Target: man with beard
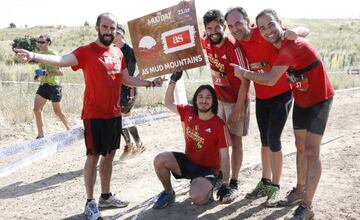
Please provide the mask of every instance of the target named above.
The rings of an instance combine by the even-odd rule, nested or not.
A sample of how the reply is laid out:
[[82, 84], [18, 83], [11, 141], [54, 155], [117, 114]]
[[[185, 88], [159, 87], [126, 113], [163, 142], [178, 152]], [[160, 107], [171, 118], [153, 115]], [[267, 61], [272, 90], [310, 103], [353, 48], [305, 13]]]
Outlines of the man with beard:
[[[280, 180], [282, 169], [282, 152], [281, 135], [291, 108], [292, 102], [292, 95], [290, 86], [286, 78], [286, 72], [285, 70], [277, 82], [272, 85], [264, 85], [254, 81], [255, 92], [256, 96], [256, 117], [261, 140], [262, 178], [256, 186], [251, 192], [246, 194], [246, 198], [254, 199], [268, 195], [267, 206], [272, 207], [277, 205], [280, 186]], [[225, 15], [225, 19], [231, 33], [238, 43], [244, 50], [249, 63], [250, 70], [258, 72], [266, 72], [270, 71], [273, 64], [272, 62], [277, 53], [276, 48], [270, 43], [261, 37], [259, 29], [255, 26], [251, 26], [249, 17], [244, 9], [240, 7], [230, 8]], [[304, 186], [304, 182], [300, 181], [295, 189], [288, 193], [287, 199], [289, 204], [295, 204], [301, 201], [303, 194]], [[306, 36], [309, 31], [305, 28], [299, 27], [299, 28], [284, 31], [284, 38], [291, 40], [295, 40], [299, 35]]]
[[304, 220], [313, 219], [314, 213], [311, 208], [312, 202], [321, 174], [320, 147], [322, 138], [326, 125], [334, 93], [326, 72], [322, 63], [319, 59], [316, 51], [306, 40], [300, 37], [293, 41], [282, 39], [284, 32], [277, 14], [273, 9], [264, 9], [256, 18], [257, 25], [263, 38], [274, 45], [277, 49], [278, 53], [274, 61], [273, 66], [269, 72], [265, 73], [258, 73], [247, 70], [237, 65], [233, 64], [236, 75], [241, 78], [245, 78], [264, 85], [273, 85], [280, 78], [284, 71], [288, 70], [288, 80], [293, 86], [294, 101], [295, 101], [293, 112], [293, 125], [297, 150], [303, 150], [305, 154], [303, 160], [297, 162], [297, 166], [304, 167], [300, 171], [305, 171], [304, 176], [306, 177], [305, 194], [300, 204], [294, 213], [294, 219], [299, 220]]
[[245, 79], [242, 81], [234, 76], [234, 69], [229, 64], [234, 62], [247, 69], [247, 62], [241, 49], [241, 48], [234, 46], [234, 40], [225, 36], [224, 32], [226, 28], [224, 17], [219, 10], [213, 9], [215, 10], [209, 10], [203, 17], [203, 21], [205, 28], [206, 37], [202, 41], [203, 47], [206, 51], [211, 71], [213, 84], [218, 98], [219, 106], [218, 116], [223, 119], [230, 130], [230, 135], [232, 143], [231, 162], [231, 175], [230, 186], [233, 200], [236, 196], [238, 187], [238, 177], [242, 162], [243, 156], [242, 136], [247, 135], [249, 122], [249, 81]]
[[193, 96], [192, 105], [174, 105], [174, 91], [176, 82], [181, 78], [182, 72], [178, 71], [171, 76], [165, 97], [165, 106], [171, 111], [180, 115], [180, 119], [182, 123], [185, 137], [185, 153], [177, 152], [164, 152], [157, 155], [154, 160], [155, 171], [164, 188], [154, 205], [153, 208], [158, 209], [164, 208], [175, 201], [175, 193], [171, 184], [170, 173], [177, 179], [191, 179], [190, 192], [191, 201], [197, 205], [203, 205], [212, 201], [212, 190], [215, 185], [217, 176], [221, 167], [223, 174], [223, 184], [217, 194], [221, 202], [228, 202], [230, 189], [228, 185], [230, 164], [228, 148], [229, 142], [228, 131], [223, 121], [217, 115], [218, 103], [214, 89], [209, 85], [203, 85], [198, 88]]
[[113, 195], [110, 190], [110, 186], [112, 171], [112, 164], [115, 153], [120, 145], [120, 135], [122, 126], [120, 102], [121, 86], [122, 82], [134, 86], [142, 86], [146, 87], [161, 86], [162, 80], [158, 78], [153, 81], [146, 81], [137, 79], [129, 76], [123, 55], [119, 48], [112, 46], [116, 31], [117, 21], [114, 15], [108, 13], [104, 13], [98, 16], [95, 29], [98, 33], [98, 37], [96, 41], [76, 49], [71, 53], [61, 56], [39, 54], [20, 49], [13, 49], [17, 56], [23, 63], [33, 60], [40, 63], [57, 66], [66, 67], [71, 66], [74, 71], [82, 68], [85, 82], [85, 89], [82, 115], [85, 131], [85, 142], [87, 154], [84, 170], [84, 178], [87, 197], [84, 214], [89, 220], [98, 219], [102, 219], [93, 195], [97, 172], [96, 167], [100, 158], [100, 164], [99, 171], [101, 186], [101, 193], [98, 204], [99, 207], [124, 207], [128, 205], [128, 201], [121, 200]]

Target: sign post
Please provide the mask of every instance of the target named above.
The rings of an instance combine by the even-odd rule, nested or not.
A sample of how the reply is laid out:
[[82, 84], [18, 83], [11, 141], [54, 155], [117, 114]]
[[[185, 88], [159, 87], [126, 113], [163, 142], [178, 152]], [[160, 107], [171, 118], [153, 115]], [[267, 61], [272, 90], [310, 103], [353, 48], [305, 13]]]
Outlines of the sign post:
[[180, 68], [184, 70], [201, 66], [206, 64], [205, 59], [201, 45], [199, 31], [198, 27], [194, 0], [190, 1], [182, 1], [176, 5], [145, 16], [129, 21], [128, 24], [130, 35], [136, 58], [139, 71], [139, 77], [145, 79], [159, 76], [171, 73]]

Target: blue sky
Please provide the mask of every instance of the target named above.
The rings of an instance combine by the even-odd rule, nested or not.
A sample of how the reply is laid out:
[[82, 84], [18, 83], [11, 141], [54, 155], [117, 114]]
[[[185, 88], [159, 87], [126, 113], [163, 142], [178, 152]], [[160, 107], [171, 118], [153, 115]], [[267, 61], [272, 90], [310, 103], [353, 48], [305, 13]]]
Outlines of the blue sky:
[[[119, 0], [55, 0], [0, 0], [0, 28], [8, 27], [12, 21], [19, 27], [23, 27], [26, 23], [28, 26], [43, 25], [68, 25], [72, 26], [83, 25], [85, 20], [94, 25], [97, 15], [103, 12], [110, 12], [116, 15], [120, 23], [125, 23], [128, 21], [170, 6], [177, 4], [180, 0], [129, 0], [125, 1]], [[241, 6], [245, 8], [251, 17], [255, 17], [258, 12], [265, 8], [272, 8], [276, 10], [281, 18], [355, 18], [360, 19], [360, 0], [354, 0], [331, 1], [327, 0], [303, 0], [301, 1], [283, 0], [196, 0], [197, 16], [201, 17], [207, 10], [216, 8], [225, 12], [228, 7]]]

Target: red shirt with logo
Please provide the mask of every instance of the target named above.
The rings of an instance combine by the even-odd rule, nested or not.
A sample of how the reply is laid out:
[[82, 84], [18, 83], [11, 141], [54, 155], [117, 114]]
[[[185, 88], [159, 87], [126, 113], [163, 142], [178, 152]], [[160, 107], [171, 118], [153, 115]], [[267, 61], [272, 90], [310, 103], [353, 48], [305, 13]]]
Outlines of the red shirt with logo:
[[[232, 63], [237, 64], [244, 68], [248, 69], [247, 61], [241, 48], [235, 46], [235, 42], [232, 38], [225, 37], [224, 40], [225, 41], [221, 47], [216, 47], [207, 37], [202, 40], [203, 47], [206, 51], [212, 73], [212, 79], [217, 96], [220, 101], [231, 103], [235, 103], [237, 99], [239, 90], [241, 84], [241, 80], [234, 75], [234, 68], [229, 64]], [[249, 97], [249, 93], [246, 98], [247, 100]]]
[[[268, 73], [271, 69], [273, 61], [277, 54], [277, 50], [272, 44], [268, 42], [262, 37], [258, 28], [253, 26], [250, 39], [247, 41], [239, 40], [237, 42], [244, 50], [249, 63], [250, 70], [255, 72]], [[277, 82], [274, 86], [268, 86], [259, 84], [254, 82], [255, 91], [257, 99], [268, 99], [274, 97], [283, 93], [291, 89], [286, 77], [286, 71]]]
[[123, 59], [123, 54], [119, 48], [110, 46], [109, 48], [100, 47], [97, 43], [93, 42], [89, 44], [78, 48], [72, 52], [79, 64], [71, 67], [75, 71], [82, 68], [85, 84], [85, 89], [83, 102], [82, 119], [107, 119], [121, 116], [121, 109], [119, 105], [122, 81], [122, 70], [126, 69], [125, 59]]
[[[306, 72], [293, 83], [293, 89], [294, 99], [297, 105], [304, 108], [310, 107], [317, 103], [321, 102], [330, 98], [334, 95], [334, 91], [330, 83], [329, 79], [321, 61], [315, 68]], [[300, 70], [305, 68], [314, 63], [318, 58], [317, 53], [314, 49], [304, 38], [299, 38], [294, 41], [287, 40], [283, 40], [281, 47], [278, 52], [278, 55], [274, 63], [274, 66], [288, 66], [296, 70]]]
[[177, 108], [182, 122], [185, 139], [185, 153], [190, 160], [195, 164], [212, 170], [217, 174], [220, 169], [220, 149], [228, 147], [231, 143], [229, 135], [227, 128], [222, 120], [215, 114], [211, 119], [207, 120], [201, 120], [196, 112], [193, 111], [193, 107], [189, 105], [178, 105]]

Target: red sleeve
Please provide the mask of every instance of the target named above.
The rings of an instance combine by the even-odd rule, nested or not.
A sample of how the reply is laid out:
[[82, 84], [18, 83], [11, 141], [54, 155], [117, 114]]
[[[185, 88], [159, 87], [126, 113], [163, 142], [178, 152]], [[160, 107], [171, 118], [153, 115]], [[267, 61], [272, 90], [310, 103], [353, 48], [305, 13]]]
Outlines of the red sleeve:
[[219, 149], [221, 148], [225, 148], [231, 146], [231, 141], [229, 132], [227, 126], [222, 122], [220, 126], [219, 124], [219, 130], [218, 135], [219, 141], [218, 139], [218, 144], [217, 144]]
[[71, 66], [71, 67], [73, 71], [77, 71], [77, 70], [82, 68], [83, 66], [84, 61], [85, 47], [80, 47], [78, 48], [71, 53], [76, 57], [76, 58], [78, 62], [78, 64], [74, 66]]
[[236, 55], [239, 66], [243, 67], [241, 68], [249, 69], [248, 66], [248, 62], [245, 56], [245, 54], [242, 48], [240, 47], [235, 47], [235, 55]]
[[189, 114], [187, 113], [191, 107], [188, 105], [177, 105], [177, 109], [180, 116], [181, 121], [184, 121], [185, 116]]

